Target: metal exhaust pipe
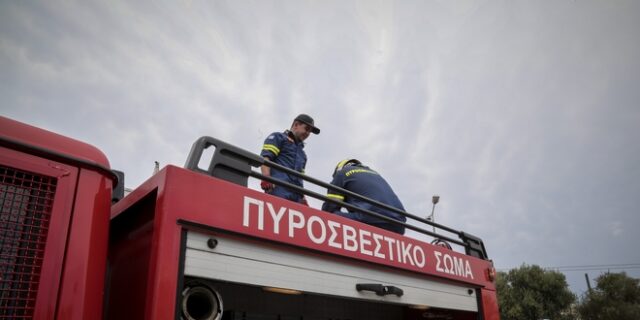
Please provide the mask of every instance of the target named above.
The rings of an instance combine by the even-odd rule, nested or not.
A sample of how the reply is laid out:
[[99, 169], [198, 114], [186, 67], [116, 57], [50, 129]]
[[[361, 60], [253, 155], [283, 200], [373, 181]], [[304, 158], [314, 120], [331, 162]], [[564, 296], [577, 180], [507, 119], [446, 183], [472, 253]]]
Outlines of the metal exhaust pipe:
[[182, 293], [181, 309], [182, 313], [182, 319], [189, 320], [220, 320], [222, 316], [223, 306], [221, 297], [217, 291], [200, 282], [191, 282], [193, 283], [188, 283]]

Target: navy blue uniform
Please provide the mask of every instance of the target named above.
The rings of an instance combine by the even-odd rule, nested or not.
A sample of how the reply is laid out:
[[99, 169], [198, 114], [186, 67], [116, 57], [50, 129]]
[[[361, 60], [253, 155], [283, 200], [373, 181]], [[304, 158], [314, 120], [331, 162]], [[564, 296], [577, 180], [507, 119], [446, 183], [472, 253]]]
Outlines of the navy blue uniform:
[[[336, 172], [331, 184], [371, 199], [405, 211], [403, 205], [388, 183], [376, 172], [368, 167], [360, 165], [348, 165]], [[385, 221], [358, 211], [354, 211], [344, 212], [340, 211], [341, 206], [330, 202], [325, 202], [321, 210], [335, 213], [339, 215], [359, 221], [401, 234], [404, 234], [405, 227], [400, 225]], [[328, 190], [328, 197], [346, 202], [360, 208], [366, 209], [375, 212], [402, 222], [406, 222], [406, 217], [394, 212], [379, 207], [366, 202], [332, 190]]]
[[[283, 133], [279, 132], [275, 132], [271, 134], [266, 138], [261, 152], [261, 156], [265, 157], [278, 164], [296, 171], [303, 173], [307, 162], [307, 157], [304, 151], [304, 143], [295, 139], [292, 133], [287, 130]], [[303, 195], [281, 186], [276, 185], [270, 194], [296, 202], [301, 202]], [[271, 167], [271, 177], [302, 187], [303, 187], [303, 180], [300, 178], [275, 169]]]

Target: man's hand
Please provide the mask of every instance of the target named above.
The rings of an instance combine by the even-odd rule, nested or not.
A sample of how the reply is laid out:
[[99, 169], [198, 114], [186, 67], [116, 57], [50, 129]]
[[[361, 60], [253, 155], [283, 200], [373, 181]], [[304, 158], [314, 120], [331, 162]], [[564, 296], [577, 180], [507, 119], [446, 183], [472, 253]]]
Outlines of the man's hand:
[[260, 185], [263, 190], [267, 193], [271, 193], [269, 192], [273, 191], [274, 187], [273, 183], [266, 181], [262, 181]]

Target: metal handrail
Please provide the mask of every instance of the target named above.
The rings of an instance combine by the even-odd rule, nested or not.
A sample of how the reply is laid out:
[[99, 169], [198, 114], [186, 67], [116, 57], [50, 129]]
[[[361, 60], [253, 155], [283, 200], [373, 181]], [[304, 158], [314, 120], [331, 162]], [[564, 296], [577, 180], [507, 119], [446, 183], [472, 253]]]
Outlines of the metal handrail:
[[[247, 187], [247, 177], [251, 177], [273, 183], [320, 200], [332, 202], [348, 209], [358, 211], [385, 221], [396, 224], [423, 234], [463, 246], [468, 254], [484, 259], [488, 259], [482, 240], [472, 235], [425, 219], [388, 205], [306, 175], [263, 158], [257, 155], [212, 137], [200, 137], [193, 145], [185, 164], [185, 168], [220, 178]], [[414, 220], [457, 235], [462, 240], [458, 240], [410, 224], [396, 220], [372, 211], [358, 207], [342, 201], [326, 197], [326, 196], [290, 183], [253, 171], [251, 167], [259, 167], [263, 165], [279, 170], [302, 179], [313, 184], [342, 193], [369, 203], [375, 206], [389, 210]], [[216, 149], [206, 171], [198, 167], [204, 150], [214, 145]]]

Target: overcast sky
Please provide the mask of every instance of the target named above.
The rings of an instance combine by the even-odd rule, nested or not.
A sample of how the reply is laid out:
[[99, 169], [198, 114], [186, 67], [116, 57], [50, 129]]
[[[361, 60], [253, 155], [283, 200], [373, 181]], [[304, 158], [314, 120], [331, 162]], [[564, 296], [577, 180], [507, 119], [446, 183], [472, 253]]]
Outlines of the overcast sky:
[[[425, 217], [431, 210], [431, 196], [438, 193], [442, 199], [436, 208], [436, 221], [481, 237], [498, 269], [505, 270], [526, 263], [545, 267], [602, 265], [601, 270], [587, 270], [592, 279], [615, 265], [635, 264], [626, 272], [640, 278], [640, 34], [640, 1], [554, 1], [190, 1], [0, 1], [0, 114], [93, 144], [108, 156], [112, 167], [125, 171], [127, 186], [133, 189], [151, 175], [154, 161], [183, 166], [192, 143], [200, 136], [213, 136], [257, 153], [268, 133], [287, 129], [298, 112], [312, 115], [323, 132], [307, 139], [307, 174], [328, 181], [337, 160], [354, 157], [373, 167], [389, 180], [409, 212]], [[580, 295], [586, 288], [583, 271], [565, 271], [572, 290]]]

